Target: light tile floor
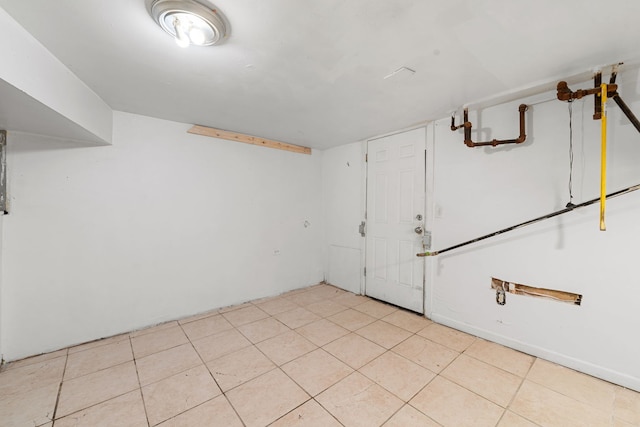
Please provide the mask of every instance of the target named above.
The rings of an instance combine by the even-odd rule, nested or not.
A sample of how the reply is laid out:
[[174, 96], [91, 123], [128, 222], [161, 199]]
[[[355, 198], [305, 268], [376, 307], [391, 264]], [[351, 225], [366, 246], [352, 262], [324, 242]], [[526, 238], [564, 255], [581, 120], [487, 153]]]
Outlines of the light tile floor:
[[434, 323], [418, 315], [326, 285], [319, 285], [260, 300], [11, 363], [0, 370], [0, 426], [100, 427], [280, 426], [454, 426], [516, 426], [640, 426], [640, 394], [592, 377]]

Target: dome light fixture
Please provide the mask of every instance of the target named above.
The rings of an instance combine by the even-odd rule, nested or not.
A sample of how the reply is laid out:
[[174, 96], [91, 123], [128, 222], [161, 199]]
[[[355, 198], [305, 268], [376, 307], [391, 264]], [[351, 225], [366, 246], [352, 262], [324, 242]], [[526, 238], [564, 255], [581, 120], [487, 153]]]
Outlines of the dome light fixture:
[[175, 38], [177, 44], [182, 47], [187, 47], [191, 45], [200, 46], [208, 46], [218, 44], [227, 36], [227, 30], [223, 19], [217, 10], [211, 9], [193, 0], [155, 0], [151, 5], [150, 12], [151, 16], [163, 30]]

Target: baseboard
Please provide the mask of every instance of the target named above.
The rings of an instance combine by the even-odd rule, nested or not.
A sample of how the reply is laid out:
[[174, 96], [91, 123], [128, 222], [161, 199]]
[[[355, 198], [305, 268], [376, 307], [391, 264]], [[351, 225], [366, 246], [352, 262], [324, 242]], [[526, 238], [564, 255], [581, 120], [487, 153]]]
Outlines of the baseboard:
[[431, 317], [432, 321], [479, 337], [514, 349], [567, 367], [624, 387], [640, 392], [640, 379], [585, 361], [567, 356], [545, 348], [533, 345], [520, 341], [480, 328], [475, 327], [441, 315], [433, 313]]

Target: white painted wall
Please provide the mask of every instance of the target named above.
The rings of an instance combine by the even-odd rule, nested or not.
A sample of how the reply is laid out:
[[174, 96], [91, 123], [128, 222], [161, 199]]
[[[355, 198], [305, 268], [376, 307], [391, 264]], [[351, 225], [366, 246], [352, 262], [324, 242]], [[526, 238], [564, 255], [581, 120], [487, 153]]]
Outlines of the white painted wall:
[[[0, 70], [0, 79], [17, 89], [21, 93], [26, 94], [25, 98], [38, 102], [19, 106], [28, 110], [21, 112], [23, 117], [8, 108], [3, 113], [1, 121], [6, 121], [9, 115], [10, 129], [16, 129], [15, 123], [38, 130], [43, 128], [54, 129], [67, 128], [64, 133], [79, 135], [92, 142], [111, 142], [112, 132], [112, 112], [111, 108], [4, 10], [0, 7], [0, 51], [4, 62]], [[54, 122], [48, 126], [41, 123], [25, 124], [24, 116], [35, 112]], [[13, 97], [17, 96], [11, 91], [7, 92], [0, 84], [0, 89]], [[43, 113], [40, 104], [48, 109], [48, 113]], [[34, 131], [31, 129], [20, 129], [24, 131]]]
[[323, 278], [322, 249], [321, 154], [303, 155], [187, 134], [189, 125], [118, 112], [114, 116], [114, 145], [101, 147], [82, 147], [73, 143], [25, 134], [12, 134], [9, 139], [8, 178], [11, 212], [4, 220], [4, 269], [2, 303], [2, 333], [7, 361], [209, 310], [320, 282]]
[[[640, 192], [609, 200], [607, 207], [607, 232], [598, 231], [598, 204], [427, 260], [426, 314], [436, 321], [635, 389], [640, 391], [640, 341], [635, 339], [640, 319], [637, 303], [640, 298], [640, 275], [635, 248], [640, 237]], [[471, 149], [464, 145], [462, 130], [451, 133], [449, 117], [428, 125], [427, 168], [427, 228], [433, 231], [433, 249], [441, 249], [563, 208], [568, 201], [569, 148], [568, 105], [555, 99], [555, 93], [548, 93], [471, 113], [474, 140], [504, 139], [518, 136], [518, 106], [522, 101], [531, 105], [526, 117], [528, 139], [523, 145]], [[599, 193], [600, 123], [592, 121], [593, 99], [574, 102], [574, 204], [597, 197]], [[612, 191], [640, 183], [640, 136], [614, 103], [609, 102], [608, 189]], [[546, 300], [508, 294], [506, 306], [497, 306], [491, 285], [491, 276], [519, 283], [583, 294], [583, 305], [575, 306]], [[357, 189], [361, 177], [339, 173], [339, 167], [351, 158], [348, 148], [326, 150], [323, 164], [325, 200], [344, 198]], [[637, 69], [619, 74], [620, 93], [636, 114], [640, 115], [640, 81]], [[324, 209], [326, 230], [341, 230], [355, 220], [359, 211], [355, 205], [344, 204], [344, 209]], [[589, 87], [594, 83], [589, 81], [572, 88]], [[330, 256], [328, 269], [336, 268]]]
[[[607, 202], [607, 232], [598, 231], [598, 204], [433, 258], [431, 296], [432, 318], [437, 321], [560, 363], [640, 391], [640, 342], [636, 339], [640, 316], [637, 306], [640, 295], [638, 262], [635, 250], [640, 232], [640, 194], [635, 193]], [[567, 104], [554, 100], [536, 103], [554, 97], [553, 93], [523, 101], [533, 104], [527, 114], [527, 141], [521, 146], [470, 149], [464, 145], [462, 131], [450, 132], [448, 118], [436, 122], [434, 128], [435, 152], [434, 247], [441, 249], [562, 208], [568, 203], [569, 141]], [[574, 102], [574, 204], [599, 195], [600, 123], [592, 120], [593, 98]], [[612, 191], [640, 183], [640, 136], [611, 101], [609, 105], [608, 189]], [[513, 138], [517, 135], [517, 101], [484, 110], [469, 117], [474, 127], [473, 140]], [[539, 287], [563, 290], [583, 294], [583, 304], [579, 307], [547, 300], [507, 294], [507, 304], [501, 307], [495, 303], [495, 292], [489, 288], [492, 277]], [[635, 112], [640, 113], [637, 70], [619, 75], [620, 93]], [[585, 82], [579, 87], [590, 87], [593, 82]]]
[[363, 245], [363, 239], [359, 233], [358, 226], [363, 219], [365, 190], [363, 177], [365, 166], [364, 160], [365, 144], [358, 142], [329, 149], [323, 152], [322, 163], [322, 170], [323, 204], [322, 209], [324, 220], [324, 240], [325, 278], [327, 282], [355, 293], [361, 293]]

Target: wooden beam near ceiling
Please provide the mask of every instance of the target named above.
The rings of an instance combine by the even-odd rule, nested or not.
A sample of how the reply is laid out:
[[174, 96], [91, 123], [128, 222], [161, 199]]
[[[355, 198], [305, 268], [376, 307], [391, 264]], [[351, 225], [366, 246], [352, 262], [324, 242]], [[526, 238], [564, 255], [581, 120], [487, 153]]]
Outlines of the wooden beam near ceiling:
[[272, 140], [244, 134], [208, 127], [199, 125], [195, 125], [188, 130], [188, 133], [205, 136], [245, 143], [255, 145], [294, 152], [304, 154], [311, 154], [312, 148]]

